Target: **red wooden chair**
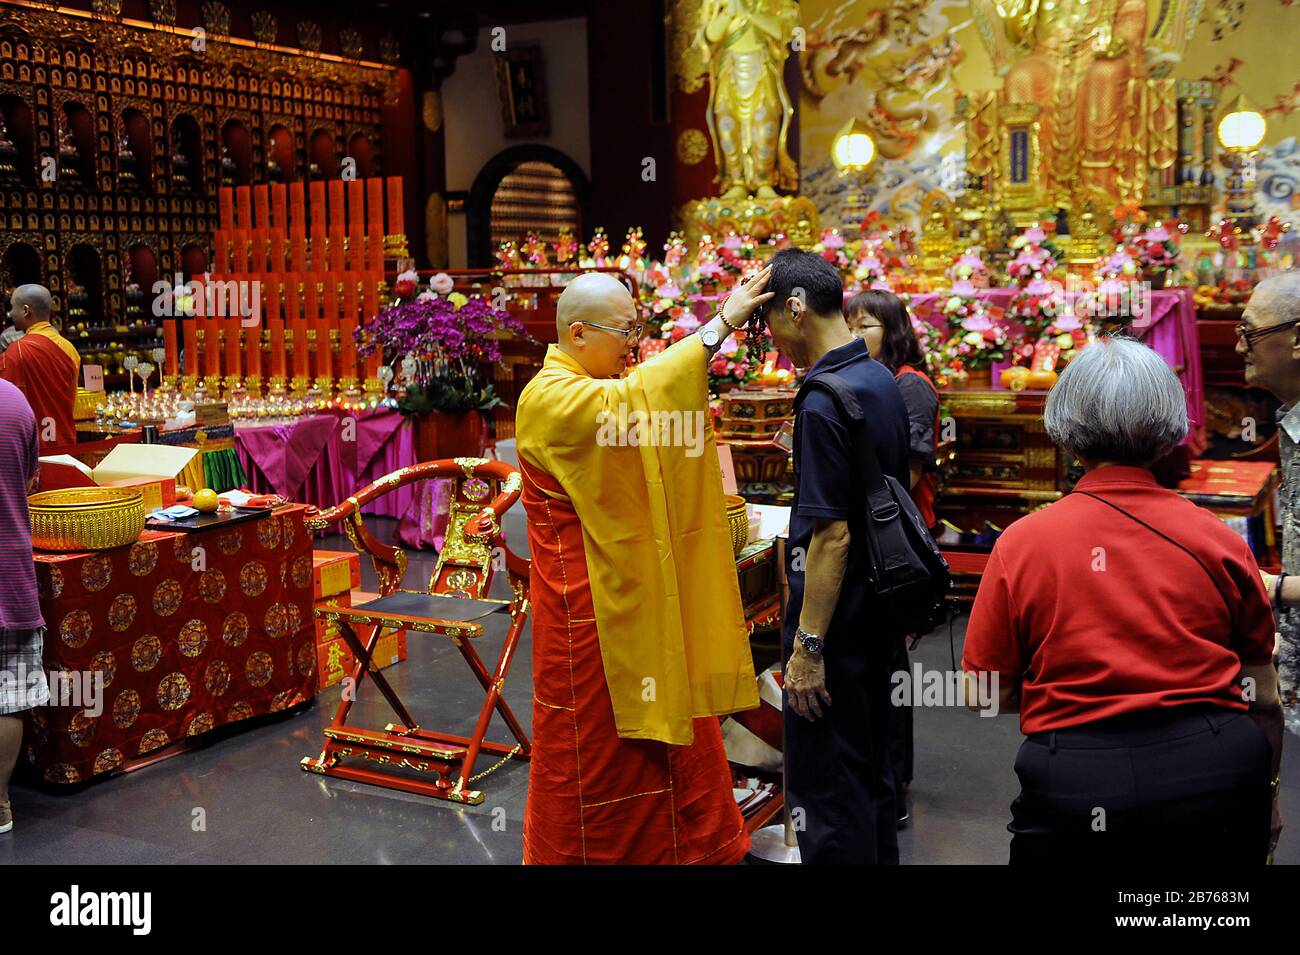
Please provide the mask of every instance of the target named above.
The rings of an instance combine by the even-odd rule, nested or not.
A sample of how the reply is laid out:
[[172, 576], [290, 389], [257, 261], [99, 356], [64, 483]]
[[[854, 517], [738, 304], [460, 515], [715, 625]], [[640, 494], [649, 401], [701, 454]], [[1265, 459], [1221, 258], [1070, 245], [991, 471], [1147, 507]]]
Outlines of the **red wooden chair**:
[[[483, 792], [469, 787], [513, 758], [527, 761], [531, 753], [528, 737], [501, 694], [529, 609], [529, 561], [512, 553], [501, 536], [500, 519], [520, 496], [521, 474], [507, 463], [475, 458], [458, 458], [417, 464], [386, 475], [334, 507], [306, 520], [309, 529], [318, 530], [340, 521], [356, 549], [370, 557], [380, 584], [380, 599], [355, 607], [322, 606], [316, 616], [334, 622], [356, 658], [351, 693], [346, 693], [325, 733], [321, 755], [301, 760], [303, 770], [468, 804], [482, 803]], [[425, 729], [416, 722], [380, 670], [371, 665], [371, 656], [383, 630], [403, 626], [411, 633], [441, 634], [452, 640], [486, 693], [472, 736], [466, 738]], [[361, 507], [397, 487], [434, 478], [452, 478], [453, 490], [445, 542], [428, 585], [419, 591], [401, 589], [408, 558], [401, 548], [382, 544], [365, 528]], [[369, 676], [400, 719], [379, 731], [348, 726], [346, 721], [361, 684]], [[472, 645], [483, 632], [485, 619], [497, 613], [511, 616], [505, 643], [490, 673]], [[499, 713], [516, 740], [513, 745], [484, 740], [493, 712]], [[493, 574], [505, 569], [514, 597], [507, 601], [487, 598]], [[476, 760], [484, 752], [502, 758], [475, 776]], [[434, 775], [432, 782], [395, 772], [398, 768]], [[349, 757], [360, 757], [376, 766], [344, 764]]]

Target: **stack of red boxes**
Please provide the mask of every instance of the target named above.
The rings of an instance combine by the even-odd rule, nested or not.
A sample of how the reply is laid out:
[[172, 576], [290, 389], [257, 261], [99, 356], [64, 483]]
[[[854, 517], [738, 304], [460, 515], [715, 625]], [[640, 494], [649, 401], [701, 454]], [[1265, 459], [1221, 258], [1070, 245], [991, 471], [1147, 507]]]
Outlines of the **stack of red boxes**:
[[[379, 596], [354, 590], [360, 585], [360, 559], [358, 553], [315, 550], [313, 556], [314, 609], [330, 605], [345, 607], [362, 604]], [[319, 679], [319, 688], [324, 689], [338, 684], [354, 670], [356, 659], [339, 632], [337, 624], [317, 618], [315, 622]], [[378, 641], [373, 654], [374, 663], [382, 669], [406, 659], [406, 630], [388, 630]]]

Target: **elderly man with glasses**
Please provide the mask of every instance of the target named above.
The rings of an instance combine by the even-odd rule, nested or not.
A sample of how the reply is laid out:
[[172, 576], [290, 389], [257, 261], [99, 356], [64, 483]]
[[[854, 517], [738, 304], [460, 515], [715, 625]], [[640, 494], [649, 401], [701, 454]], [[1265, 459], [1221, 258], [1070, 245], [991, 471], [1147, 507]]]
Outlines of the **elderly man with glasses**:
[[1283, 403], [1278, 412], [1278, 433], [1282, 480], [1280, 498], [1283, 533], [1282, 552], [1282, 572], [1276, 577], [1264, 574], [1266, 587], [1275, 609], [1279, 639], [1277, 650], [1287, 730], [1300, 735], [1300, 705], [1296, 705], [1300, 686], [1300, 614], [1293, 608], [1300, 607], [1300, 575], [1300, 549], [1300, 455], [1296, 449], [1300, 438], [1300, 271], [1293, 270], [1265, 279], [1255, 288], [1238, 327], [1237, 353], [1244, 358], [1246, 383], [1267, 389]]

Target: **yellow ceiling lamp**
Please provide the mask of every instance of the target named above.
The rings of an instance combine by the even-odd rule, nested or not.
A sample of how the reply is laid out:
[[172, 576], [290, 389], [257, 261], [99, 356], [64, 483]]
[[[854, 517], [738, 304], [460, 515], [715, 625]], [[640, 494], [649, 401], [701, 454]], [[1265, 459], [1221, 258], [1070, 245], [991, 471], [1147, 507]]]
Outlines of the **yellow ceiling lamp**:
[[1243, 95], [1239, 95], [1217, 125], [1217, 136], [1226, 153], [1223, 159], [1228, 171], [1225, 181], [1225, 204], [1228, 215], [1239, 232], [1248, 237], [1254, 224], [1256, 180], [1255, 151], [1266, 136], [1267, 128], [1264, 116], [1249, 105]]
[[875, 143], [866, 126], [855, 117], [847, 122], [836, 135], [832, 144], [831, 154], [833, 163], [839, 170], [864, 170], [874, 161], [877, 152]]

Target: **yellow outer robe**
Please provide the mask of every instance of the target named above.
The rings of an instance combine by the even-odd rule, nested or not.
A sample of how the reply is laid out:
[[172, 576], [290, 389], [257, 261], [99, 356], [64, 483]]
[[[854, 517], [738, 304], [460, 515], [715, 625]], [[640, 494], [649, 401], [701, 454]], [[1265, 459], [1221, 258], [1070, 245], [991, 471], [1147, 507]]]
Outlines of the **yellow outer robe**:
[[[549, 474], [565, 489], [581, 522], [602, 659], [619, 737], [686, 745], [693, 741], [692, 718], [743, 711], [759, 704], [724, 506], [720, 470], [708, 407], [706, 348], [693, 334], [635, 368], [625, 379], [595, 379], [552, 344], [542, 369], [526, 387], [517, 405], [516, 432], [520, 460]], [[606, 441], [621, 412], [631, 421], [649, 411], [679, 411], [705, 427], [701, 454], [690, 456], [696, 448], [655, 444], [601, 445], [602, 422]]]

